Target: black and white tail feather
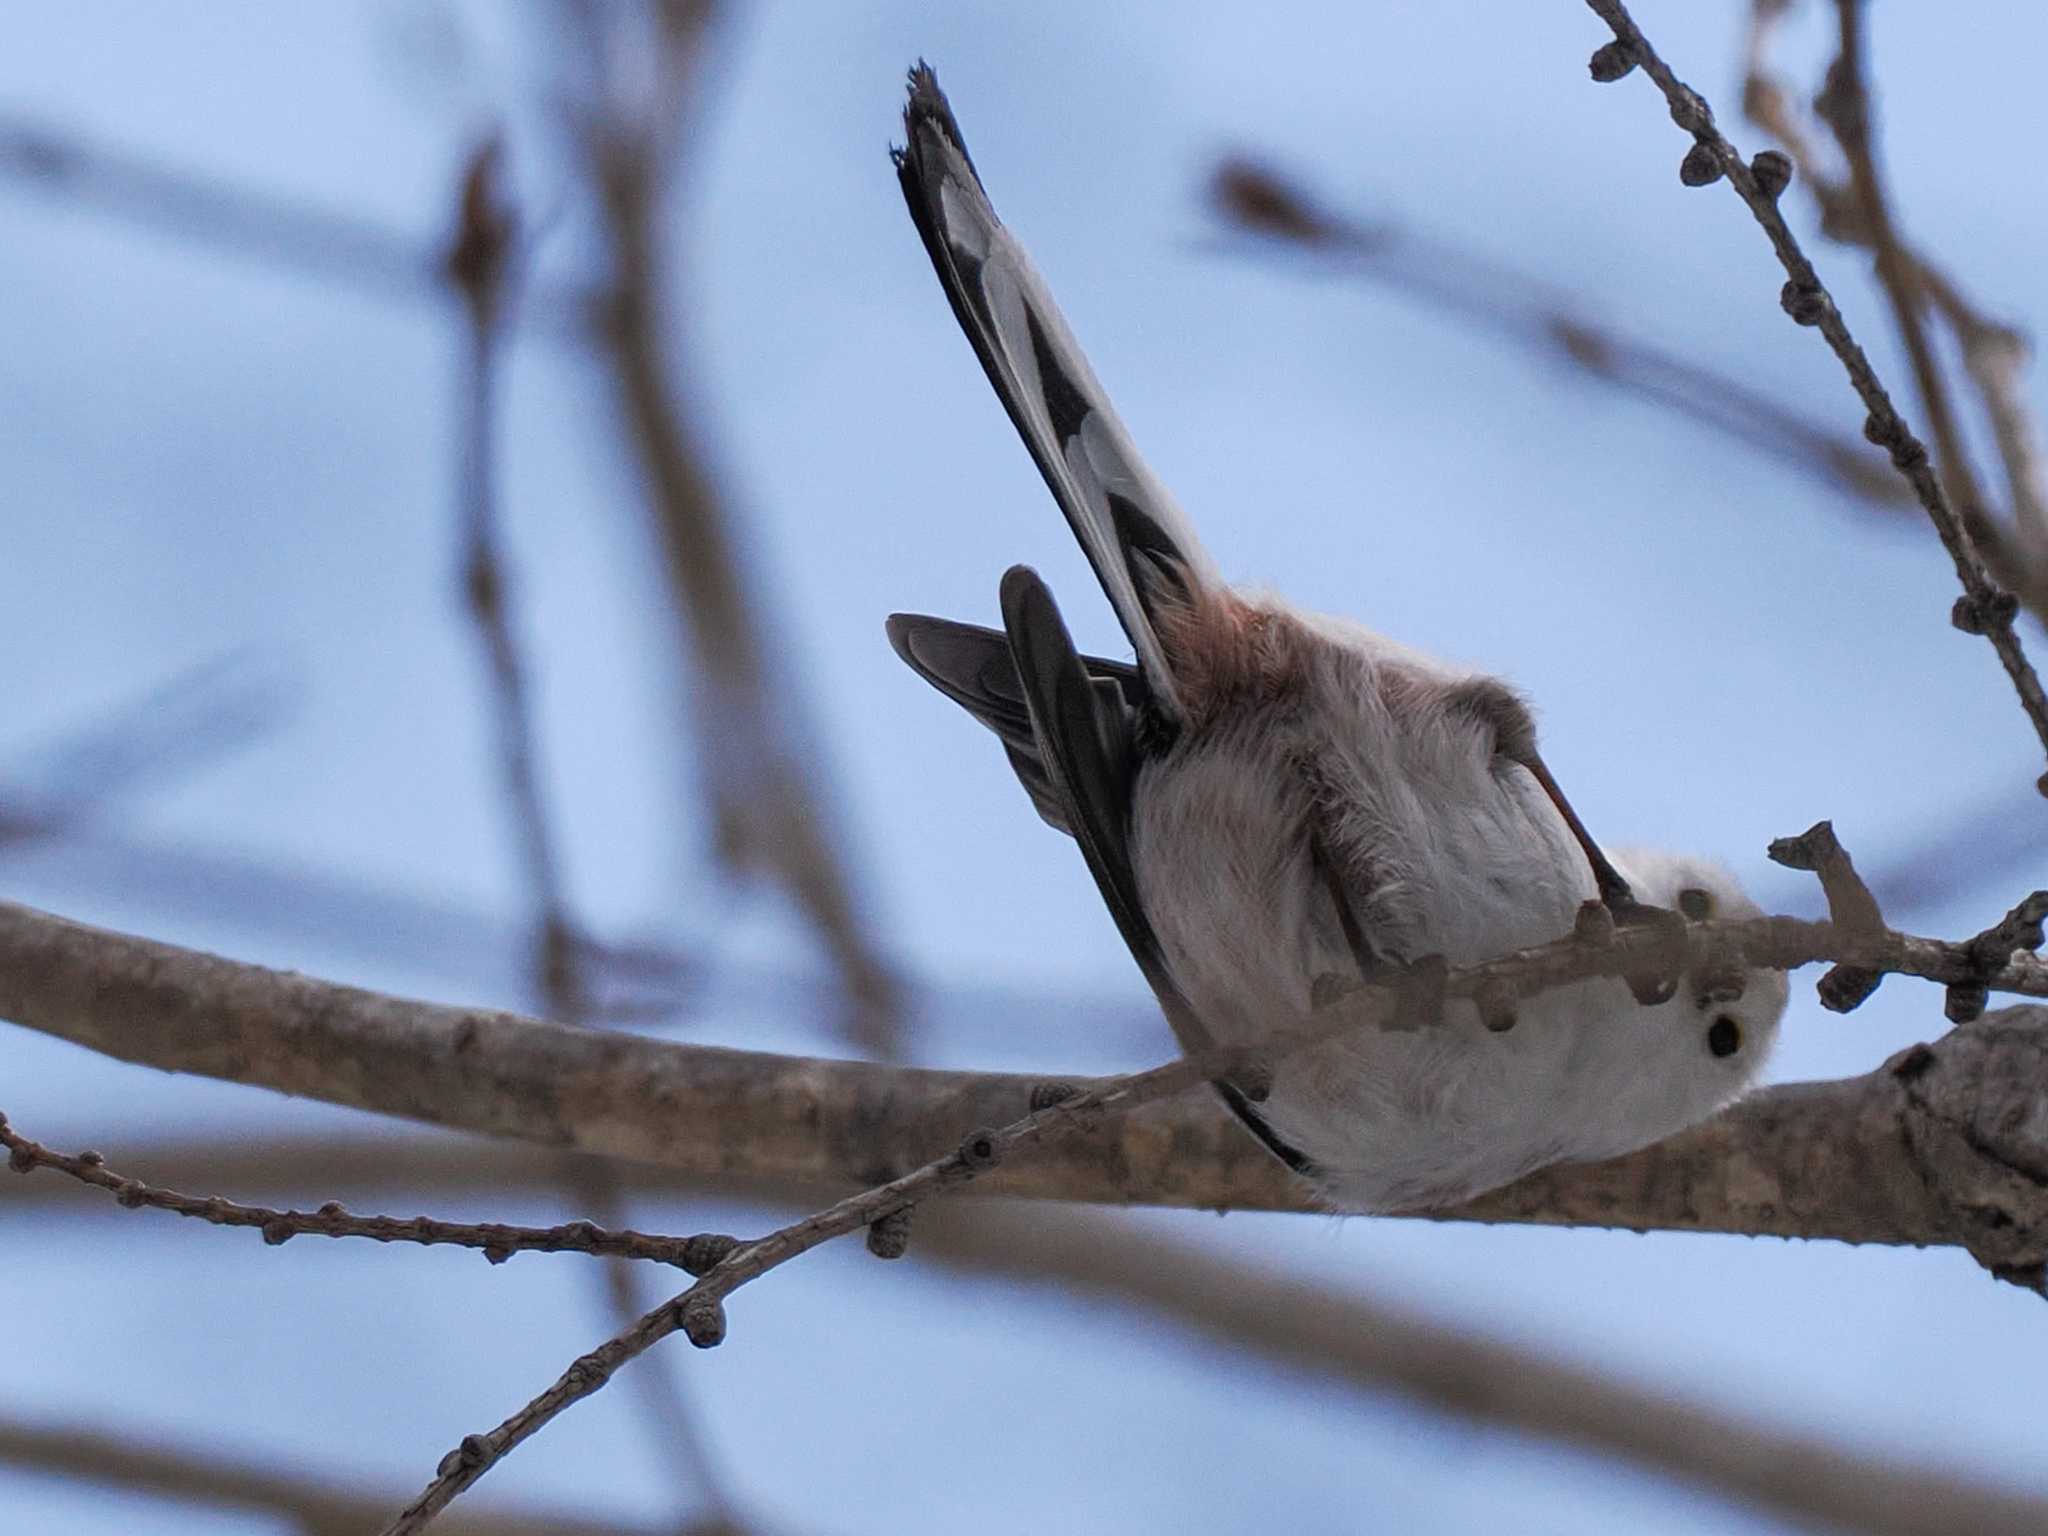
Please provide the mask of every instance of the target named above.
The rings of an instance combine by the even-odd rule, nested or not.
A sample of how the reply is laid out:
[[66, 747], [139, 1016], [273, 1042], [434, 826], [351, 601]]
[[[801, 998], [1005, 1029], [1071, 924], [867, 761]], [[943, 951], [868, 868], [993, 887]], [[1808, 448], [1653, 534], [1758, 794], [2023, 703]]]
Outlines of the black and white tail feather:
[[[957, 318], [1099, 579], [1138, 657], [1137, 666], [1078, 654], [1044, 581], [1027, 567], [1012, 567], [1002, 582], [1003, 633], [923, 615], [893, 614], [887, 633], [907, 664], [997, 734], [1020, 781], [1045, 821], [1075, 837], [1116, 925], [1186, 1050], [1208, 1049], [1215, 1042], [1169, 974], [1158, 938], [1144, 912], [1130, 848], [1130, 795], [1146, 740], [1170, 739], [1187, 714], [1169, 643], [1175, 619], [1223, 584], [1185, 516], [1141, 458], [1041, 278], [994, 212], [933, 70], [921, 62], [910, 73], [905, 146], [893, 154], [906, 202]], [[1308, 1160], [1279, 1137], [1234, 1083], [1217, 1082], [1218, 1093], [1268, 1149], [1298, 1172], [1309, 1172]]]
[[957, 317], [1106, 592], [1138, 659], [1156, 708], [1173, 721], [1184, 713], [1165, 633], [1172, 609], [1186, 609], [1197, 592], [1220, 589], [1223, 584], [1188, 520], [1140, 456], [1026, 252], [998, 219], [972, 164], [953, 114], [929, 66], [912, 69], [905, 116], [906, 144], [894, 157], [907, 205]]

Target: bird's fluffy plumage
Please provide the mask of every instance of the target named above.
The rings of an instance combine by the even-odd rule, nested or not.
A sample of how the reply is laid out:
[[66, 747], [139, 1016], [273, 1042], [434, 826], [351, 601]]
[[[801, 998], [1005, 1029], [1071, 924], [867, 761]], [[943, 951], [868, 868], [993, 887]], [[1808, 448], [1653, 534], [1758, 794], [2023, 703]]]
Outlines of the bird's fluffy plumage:
[[[1386, 977], [1429, 955], [1463, 966], [1569, 932], [1578, 905], [1604, 892], [1538, 756], [1528, 710], [1500, 681], [1443, 664], [1360, 627], [1226, 587], [1180, 510], [1145, 465], [1023, 249], [996, 217], [934, 75], [913, 70], [897, 171], [912, 215], [962, 327], [1088, 557], [1137, 653], [1137, 666], [1077, 655], [1045, 585], [1021, 566], [1004, 578], [1002, 633], [909, 614], [891, 618], [890, 637], [907, 662], [997, 733], [1041, 815], [1076, 838], [1113, 916], [1185, 1048], [1246, 1044], [1306, 1027], [1323, 978]], [[1683, 986], [1669, 1001], [1639, 1007], [1622, 981], [1588, 981], [1526, 999], [1514, 1030], [1489, 1032], [1470, 1004], [1453, 1004], [1434, 1028], [1357, 1031], [1281, 1058], [1263, 1100], [1227, 1082], [1217, 1088], [1256, 1136], [1347, 1210], [1411, 1209], [1455, 1201], [1557, 1160], [1616, 1155], [1700, 1120], [1743, 1090], [1772, 1039], [1787, 993], [1782, 975], [1757, 973], [1737, 1000]], [[1615, 861], [1643, 900], [1668, 907], [1686, 890], [1730, 916], [1756, 911], [1718, 866], [1640, 852]]]

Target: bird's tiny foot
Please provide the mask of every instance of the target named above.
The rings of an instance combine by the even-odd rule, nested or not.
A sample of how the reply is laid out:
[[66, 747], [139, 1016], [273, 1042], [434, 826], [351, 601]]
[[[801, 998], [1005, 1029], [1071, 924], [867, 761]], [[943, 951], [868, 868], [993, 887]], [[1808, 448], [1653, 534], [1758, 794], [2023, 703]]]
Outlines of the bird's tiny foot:
[[1658, 935], [1622, 973], [1634, 999], [1642, 1006], [1655, 1006], [1670, 1000], [1678, 991], [1688, 947], [1686, 919], [1679, 912], [1642, 903], [1624, 886], [1617, 900], [1606, 901], [1620, 935], [1625, 941], [1644, 930]]

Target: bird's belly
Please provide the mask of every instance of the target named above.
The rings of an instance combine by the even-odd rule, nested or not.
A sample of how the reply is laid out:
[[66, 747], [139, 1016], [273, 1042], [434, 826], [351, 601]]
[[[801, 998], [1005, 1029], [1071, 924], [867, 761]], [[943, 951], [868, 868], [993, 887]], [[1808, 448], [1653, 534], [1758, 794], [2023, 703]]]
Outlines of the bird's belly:
[[[1575, 1128], [1598, 1116], [1590, 1076], [1577, 1068], [1601, 989], [1620, 985], [1598, 981], [1528, 999], [1512, 1031], [1489, 1033], [1470, 1004], [1452, 1004], [1439, 1024], [1401, 1031], [1367, 1027], [1281, 1057], [1261, 1112], [1278, 1134], [1317, 1165], [1325, 1192], [1342, 1209], [1377, 1211], [1447, 1204], [1576, 1154]], [[1140, 787], [1134, 798], [1133, 846], [1143, 902], [1170, 972], [1207, 1034], [1219, 1044], [1248, 1044], [1315, 1027], [1317, 978], [1358, 979], [1361, 970], [1302, 827], [1300, 808], [1266, 790], [1278, 776], [1238, 764], [1197, 762]], [[1541, 823], [1532, 829], [1520, 804], [1504, 801], [1498, 825], [1451, 828], [1422, 821], [1407, 845], [1390, 833], [1364, 862], [1387, 872], [1382, 888], [1351, 891], [1368, 943], [1395, 962], [1437, 953], [1459, 966], [1562, 936], [1594, 883], [1574, 845], [1554, 846]], [[1532, 833], [1541, 857], [1530, 879]]]

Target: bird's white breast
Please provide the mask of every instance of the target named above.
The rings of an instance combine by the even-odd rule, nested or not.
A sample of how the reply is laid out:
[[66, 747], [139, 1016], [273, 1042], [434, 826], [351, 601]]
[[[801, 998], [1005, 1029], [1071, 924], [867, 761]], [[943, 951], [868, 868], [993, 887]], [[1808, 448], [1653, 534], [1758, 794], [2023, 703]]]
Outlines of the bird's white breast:
[[[1224, 710], [1142, 770], [1134, 789], [1132, 843], [1143, 903], [1176, 982], [1218, 1043], [1241, 1044], [1309, 1025], [1317, 977], [1358, 978], [1359, 969], [1310, 846], [1312, 835], [1337, 842], [1346, 893], [1373, 948], [1399, 962], [1439, 953], [1456, 966], [1560, 937], [1595, 884], [1582, 852], [1532, 776], [1495, 758], [1484, 735], [1402, 704], [1405, 688], [1442, 679], [1352, 645], [1316, 647], [1298, 696], [1261, 697]], [[1562, 1158], [1594, 1154], [1574, 1128], [1598, 1122], [1598, 1075], [1582, 1071], [1591, 1006], [1622, 984], [1598, 981], [1528, 999], [1512, 1032], [1488, 1033], [1470, 1005], [1453, 1005], [1440, 1026], [1412, 1031], [1365, 1030], [1282, 1058], [1262, 1112], [1279, 1134], [1319, 1166], [1327, 1194], [1345, 1209], [1384, 1210], [1447, 1203]]]

